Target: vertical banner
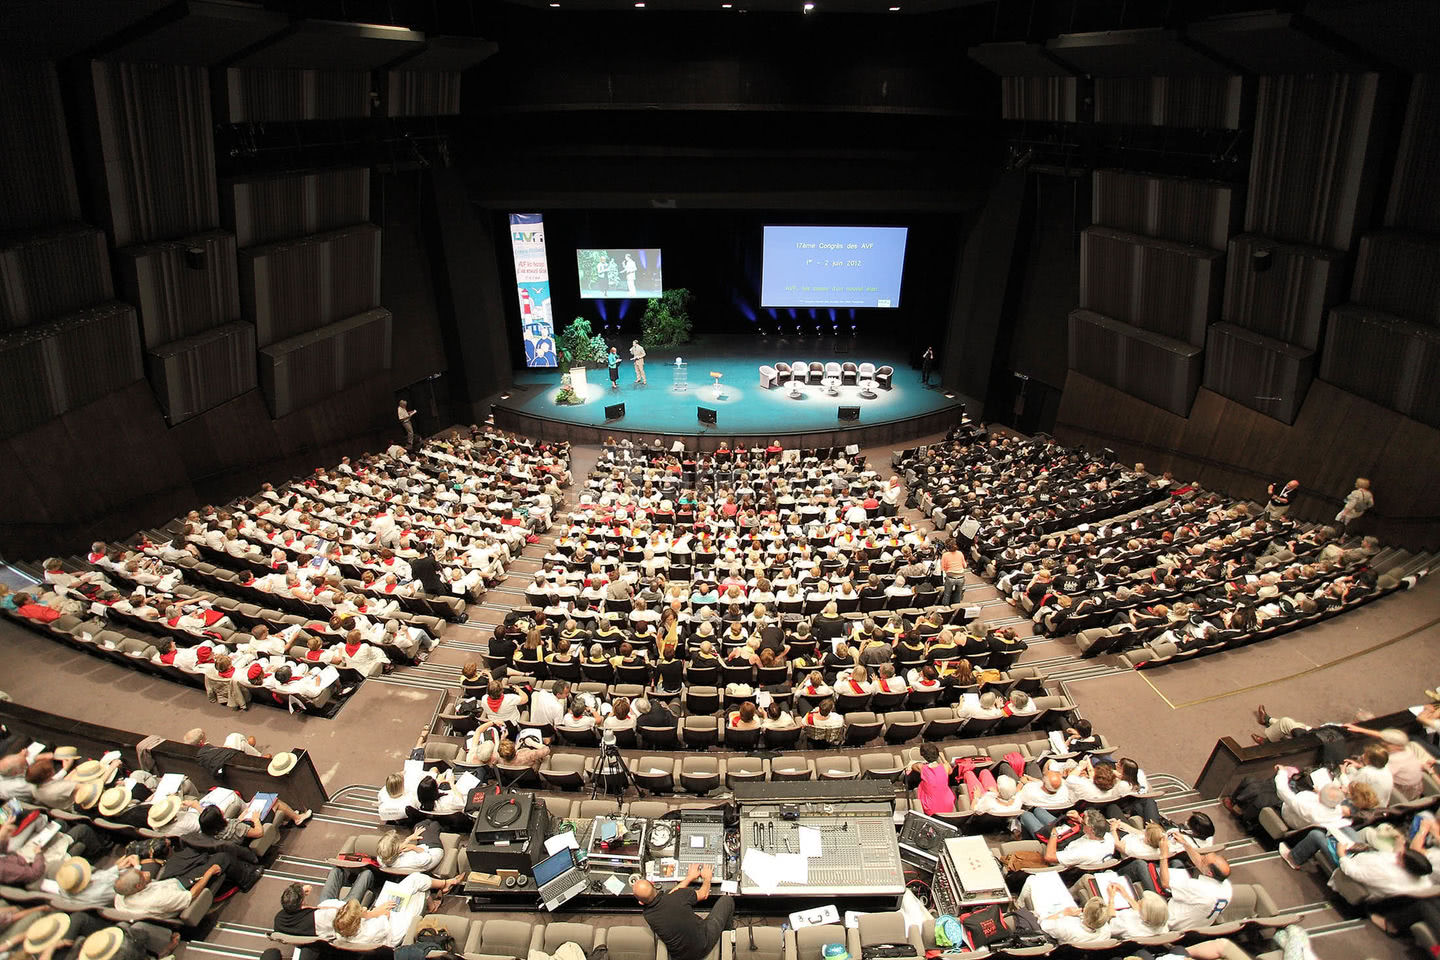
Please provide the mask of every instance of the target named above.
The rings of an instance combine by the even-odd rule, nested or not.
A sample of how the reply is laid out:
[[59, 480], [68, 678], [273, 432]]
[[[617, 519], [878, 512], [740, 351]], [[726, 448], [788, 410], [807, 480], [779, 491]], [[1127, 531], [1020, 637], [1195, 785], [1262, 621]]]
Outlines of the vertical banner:
[[532, 214], [510, 214], [509, 219], [526, 361], [528, 367], [558, 367], [555, 335], [542, 214]]

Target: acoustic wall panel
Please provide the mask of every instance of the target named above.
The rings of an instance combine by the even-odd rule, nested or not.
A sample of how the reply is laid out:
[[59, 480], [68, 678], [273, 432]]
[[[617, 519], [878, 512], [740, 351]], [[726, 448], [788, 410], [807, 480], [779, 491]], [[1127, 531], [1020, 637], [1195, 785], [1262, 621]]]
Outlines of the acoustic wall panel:
[[138, 328], [133, 307], [126, 303], [109, 302], [0, 336], [0, 434], [13, 434], [87, 403], [143, 377]]
[[1202, 373], [1201, 348], [1137, 328], [1089, 310], [1077, 309], [1069, 314], [1069, 367], [1172, 413], [1187, 415], [1199, 386]]
[[392, 70], [387, 72], [384, 98], [386, 115], [392, 117], [458, 115], [460, 111], [461, 72], [457, 71]]
[[1094, 94], [1095, 122], [1109, 124], [1221, 129], [1238, 129], [1240, 122], [1241, 88], [1242, 77], [1200, 74], [1187, 76], [1123, 77], [1096, 77]]
[[1106, 227], [1089, 227], [1082, 232], [1081, 255], [1080, 306], [1167, 337], [1184, 341], [1196, 347], [1204, 346], [1206, 326], [1218, 318], [1223, 272], [1223, 254], [1215, 250], [1149, 238]]
[[1357, 232], [1363, 199], [1373, 191], [1374, 161], [1367, 165], [1371, 141], [1379, 120], [1380, 77], [1373, 72], [1308, 76], [1260, 76], [1244, 231], [1299, 243], [1349, 251]]
[[1440, 193], [1440, 74], [1430, 73], [1413, 76], [1384, 220], [1386, 227], [1405, 228], [1440, 234], [1440, 205], [1435, 199]]
[[29, 235], [0, 246], [0, 329], [20, 327], [112, 299], [113, 293], [106, 239], [101, 230], [82, 224], [73, 224]]
[[257, 374], [254, 326], [241, 320], [224, 324], [200, 334], [147, 349], [146, 362], [150, 382], [169, 423], [176, 424], [256, 388]]
[[230, 123], [356, 118], [370, 117], [370, 73], [363, 70], [338, 70], [232, 67], [224, 71], [224, 100]]
[[1440, 327], [1440, 239], [1415, 234], [1387, 231], [1368, 234], [1361, 238], [1351, 294], [1351, 300], [1409, 320]]
[[[1319, 347], [1326, 311], [1343, 297], [1343, 253], [1320, 248], [1286, 243], [1243, 233], [1230, 241], [1222, 320], [1250, 331], [1313, 350]], [[1264, 270], [1257, 270], [1257, 263], [1266, 264]]]
[[6, 92], [0, 99], [0, 130], [4, 130], [5, 146], [0, 152], [0, 232], [32, 230], [81, 219], [81, 213], [57, 74], [52, 62], [26, 59], [8, 54], [0, 60], [0, 88]]
[[1002, 118], [1009, 120], [1029, 120], [1059, 122], [1075, 122], [1077, 118], [1077, 78], [1070, 76], [1021, 76], [1023, 77], [1001, 77], [1002, 99]]
[[368, 223], [284, 242], [258, 246], [239, 251], [239, 268], [242, 316], [256, 325], [257, 344], [262, 347], [378, 306], [380, 298], [381, 229]]
[[219, 227], [208, 74], [205, 68], [150, 63], [140, 64], [93, 61], [91, 67], [107, 201], [102, 210], [116, 247], [191, 235]]
[[[124, 248], [115, 252], [121, 296], [138, 307], [145, 347], [150, 348], [196, 334], [240, 318], [235, 237], [220, 230], [181, 239]], [[190, 266], [189, 251], [198, 253], [197, 266]]]
[[1324, 380], [1429, 425], [1440, 426], [1440, 331], [1354, 304], [1344, 304], [1331, 310], [1319, 375]]
[[1314, 351], [1302, 348], [1225, 323], [1210, 326], [1206, 348], [1204, 385], [1207, 389], [1288, 424], [1294, 422], [1314, 377]]
[[273, 417], [280, 418], [354, 384], [379, 371], [391, 367], [391, 313], [382, 307], [262, 348], [259, 353], [259, 377], [262, 393]]
[[368, 221], [370, 202], [370, 172], [367, 167], [339, 169], [256, 180], [234, 181], [223, 185], [222, 215], [228, 228], [234, 231], [240, 247], [293, 238]]
[[1233, 220], [1237, 220], [1238, 193], [1231, 185], [1216, 182], [1150, 175], [1115, 169], [1103, 169], [1093, 173], [1092, 223], [1151, 237], [1224, 250]]

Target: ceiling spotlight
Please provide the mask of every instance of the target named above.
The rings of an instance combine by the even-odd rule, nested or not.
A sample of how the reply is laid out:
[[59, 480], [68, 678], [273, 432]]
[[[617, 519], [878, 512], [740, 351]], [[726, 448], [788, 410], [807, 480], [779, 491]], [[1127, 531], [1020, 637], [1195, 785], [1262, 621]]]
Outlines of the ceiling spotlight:
[[634, 5], [636, 9], [644, 8], [646, 5], [644, 0], [637, 0]]
[[807, 2], [803, 4], [803, 11], [808, 14], [814, 10], [816, 6], [814, 2]]
[[559, 8], [561, 5], [557, 2], [552, 2], [548, 5], [552, 8]]

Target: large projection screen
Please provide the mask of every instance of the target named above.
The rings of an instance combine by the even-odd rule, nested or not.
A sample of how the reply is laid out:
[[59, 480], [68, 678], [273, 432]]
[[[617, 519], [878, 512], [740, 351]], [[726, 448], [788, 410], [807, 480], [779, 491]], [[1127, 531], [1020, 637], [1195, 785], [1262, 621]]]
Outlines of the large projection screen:
[[605, 249], [576, 249], [580, 295], [581, 299], [622, 299], [631, 298], [650, 299], [659, 298], [663, 292], [661, 269], [661, 250], [657, 248], [609, 248]]
[[908, 228], [853, 226], [764, 226], [761, 302], [762, 307], [803, 307], [898, 308]]

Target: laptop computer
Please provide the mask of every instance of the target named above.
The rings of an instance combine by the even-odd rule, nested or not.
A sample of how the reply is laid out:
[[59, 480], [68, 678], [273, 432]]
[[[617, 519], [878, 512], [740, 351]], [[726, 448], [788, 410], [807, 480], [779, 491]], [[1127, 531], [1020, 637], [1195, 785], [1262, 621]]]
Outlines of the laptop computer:
[[533, 874], [538, 894], [544, 907], [552, 912], [576, 896], [588, 889], [588, 877], [580, 867], [573, 848], [566, 848], [544, 859], [533, 867]]

